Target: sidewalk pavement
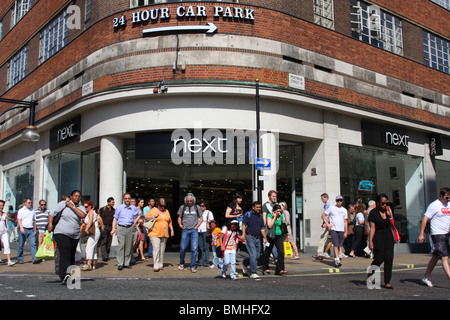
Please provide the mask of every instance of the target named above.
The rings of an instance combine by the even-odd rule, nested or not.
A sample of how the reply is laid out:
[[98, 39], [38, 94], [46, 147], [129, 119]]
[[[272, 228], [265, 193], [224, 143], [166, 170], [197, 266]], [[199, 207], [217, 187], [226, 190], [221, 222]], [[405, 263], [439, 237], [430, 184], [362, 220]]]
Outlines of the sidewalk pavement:
[[[189, 268], [190, 258], [190, 252], [186, 252], [186, 262], [184, 271], [178, 270], [179, 256], [179, 252], [172, 252], [165, 252], [164, 265], [164, 270], [157, 272], [153, 271], [153, 259], [148, 257], [148, 261], [139, 261], [129, 269], [118, 270], [116, 259], [113, 258], [106, 262], [98, 260], [96, 269], [91, 271], [81, 271], [82, 277], [87, 278], [109, 277], [132, 278], [184, 278], [207, 277], [217, 277], [221, 275], [220, 269], [199, 266], [196, 273], [192, 273]], [[287, 276], [292, 275], [323, 274], [352, 272], [359, 272], [364, 273], [371, 264], [372, 259], [361, 257], [350, 257], [342, 259], [342, 266], [338, 269], [334, 268], [333, 258], [320, 260], [315, 259], [309, 254], [300, 254], [300, 260], [291, 260], [290, 256], [285, 257], [285, 269], [288, 271]], [[54, 261], [44, 261], [38, 264], [32, 264], [29, 248], [25, 248], [24, 257], [25, 263], [19, 264], [9, 267], [6, 263], [5, 257], [2, 256], [3, 263], [0, 264], [0, 275], [5, 274], [31, 273], [35, 274], [50, 275], [54, 274]], [[394, 257], [394, 269], [404, 269], [425, 268], [431, 256], [430, 254], [416, 253], [409, 254], [396, 254]], [[237, 252], [237, 264], [236, 269], [240, 277], [242, 277], [242, 261], [249, 255], [244, 251]], [[12, 261], [17, 262], [16, 256], [17, 250], [12, 245], [11, 252]], [[269, 265], [271, 270], [270, 276], [274, 276], [275, 266], [272, 259]], [[258, 267], [258, 274], [261, 275], [261, 267]], [[212, 260], [212, 254], [210, 254], [210, 263]]]

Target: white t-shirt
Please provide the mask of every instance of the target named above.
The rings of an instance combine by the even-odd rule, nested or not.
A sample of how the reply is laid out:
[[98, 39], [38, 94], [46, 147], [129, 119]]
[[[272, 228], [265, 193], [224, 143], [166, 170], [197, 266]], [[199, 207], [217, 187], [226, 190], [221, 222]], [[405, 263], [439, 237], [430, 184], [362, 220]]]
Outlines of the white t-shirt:
[[31, 209], [29, 209], [24, 206], [18, 212], [17, 218], [20, 219], [21, 219], [23, 228], [34, 228], [35, 215], [35, 211]]
[[449, 233], [450, 225], [450, 208], [448, 205], [448, 203], [444, 205], [438, 198], [428, 206], [425, 216], [431, 219], [430, 223], [431, 231], [431, 235], [445, 234]]
[[206, 209], [203, 213], [203, 220], [199, 227], [198, 228], [198, 232], [207, 232], [208, 225], [211, 220], [214, 220], [214, 217], [211, 211], [207, 210]]
[[330, 222], [329, 222], [332, 226], [331, 230], [343, 232], [345, 231], [345, 225], [347, 217], [347, 210], [343, 207], [338, 207], [334, 205], [330, 207], [325, 211], [326, 215], [326, 219], [330, 218]]

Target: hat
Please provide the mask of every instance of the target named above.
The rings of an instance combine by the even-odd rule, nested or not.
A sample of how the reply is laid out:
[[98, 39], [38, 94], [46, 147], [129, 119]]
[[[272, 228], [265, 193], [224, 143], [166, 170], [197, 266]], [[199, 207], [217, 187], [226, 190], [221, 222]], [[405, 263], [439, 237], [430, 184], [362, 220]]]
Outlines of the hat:
[[337, 195], [339, 196], [336, 196], [335, 200], [337, 201], [338, 200], [343, 200], [343, 197], [341, 195]]
[[229, 223], [232, 224], [239, 224], [239, 221], [237, 220], [233, 220]]

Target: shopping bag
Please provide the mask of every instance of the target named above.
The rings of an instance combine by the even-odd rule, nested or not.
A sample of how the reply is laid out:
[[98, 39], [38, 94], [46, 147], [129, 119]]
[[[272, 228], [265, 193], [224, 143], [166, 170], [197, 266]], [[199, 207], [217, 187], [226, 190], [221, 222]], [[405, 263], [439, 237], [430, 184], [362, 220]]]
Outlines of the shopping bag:
[[56, 245], [51, 236], [51, 232], [47, 231], [43, 238], [35, 256], [37, 259], [48, 260], [53, 260], [55, 256], [55, 249]]

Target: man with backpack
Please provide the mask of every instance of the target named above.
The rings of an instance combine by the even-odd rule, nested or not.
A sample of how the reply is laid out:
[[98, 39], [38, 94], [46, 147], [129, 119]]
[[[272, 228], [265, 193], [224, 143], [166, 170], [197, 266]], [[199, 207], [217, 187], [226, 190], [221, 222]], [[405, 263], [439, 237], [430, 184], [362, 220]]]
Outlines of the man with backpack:
[[190, 241], [191, 245], [191, 256], [190, 269], [193, 273], [197, 272], [196, 265], [196, 259], [198, 248], [198, 228], [203, 220], [202, 216], [203, 212], [199, 206], [195, 204], [196, 200], [192, 193], [188, 193], [184, 199], [184, 204], [179, 207], [178, 213], [178, 224], [182, 231], [180, 246], [180, 263], [178, 267], [179, 270], [184, 270], [185, 254]]

